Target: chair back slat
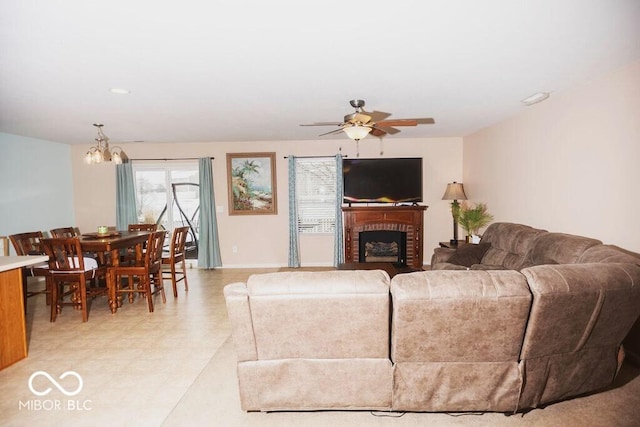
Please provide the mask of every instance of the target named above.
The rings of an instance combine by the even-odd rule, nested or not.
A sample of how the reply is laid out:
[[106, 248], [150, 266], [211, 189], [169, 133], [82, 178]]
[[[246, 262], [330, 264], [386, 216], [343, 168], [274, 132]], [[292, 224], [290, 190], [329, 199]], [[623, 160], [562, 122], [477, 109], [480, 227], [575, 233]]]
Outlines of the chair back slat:
[[187, 225], [183, 227], [179, 227], [174, 229], [173, 236], [172, 235], [171, 256], [174, 257], [184, 255], [186, 240], [189, 228]]
[[166, 233], [165, 231], [156, 231], [150, 235], [145, 254], [145, 261], [149, 266], [157, 264], [160, 265], [161, 261], [162, 252], [162, 248], [164, 244]]
[[72, 227], [60, 227], [62, 228], [58, 228], [50, 230], [50, 233], [53, 238], [60, 238], [74, 237], [78, 236], [76, 230]]
[[156, 232], [157, 230], [157, 224], [137, 223], [139, 224], [129, 224], [128, 227], [128, 231], [145, 231]]
[[41, 231], [37, 231], [35, 232], [28, 232], [11, 235], [9, 237], [13, 245], [17, 255], [21, 256], [30, 255], [38, 255], [45, 254], [41, 246], [41, 240], [43, 239], [43, 235]]

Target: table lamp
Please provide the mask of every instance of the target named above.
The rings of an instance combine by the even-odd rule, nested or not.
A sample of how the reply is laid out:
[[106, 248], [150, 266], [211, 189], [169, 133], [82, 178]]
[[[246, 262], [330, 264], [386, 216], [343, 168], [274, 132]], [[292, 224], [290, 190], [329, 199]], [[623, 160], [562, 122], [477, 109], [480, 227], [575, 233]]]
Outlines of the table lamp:
[[457, 219], [460, 208], [460, 203], [459, 205], [458, 200], [467, 200], [462, 183], [458, 183], [454, 181], [453, 183], [449, 183], [443, 196], [441, 200], [452, 200], [451, 205], [451, 210], [453, 218], [453, 239], [449, 240], [452, 245], [457, 245], [458, 241], [458, 226]]

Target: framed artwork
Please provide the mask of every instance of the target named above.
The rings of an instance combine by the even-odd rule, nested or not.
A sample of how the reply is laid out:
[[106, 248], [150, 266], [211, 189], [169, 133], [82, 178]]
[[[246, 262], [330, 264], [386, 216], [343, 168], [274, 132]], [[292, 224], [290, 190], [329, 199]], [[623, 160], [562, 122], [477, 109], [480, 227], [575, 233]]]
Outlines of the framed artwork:
[[275, 153], [227, 153], [227, 170], [229, 205], [229, 215], [238, 215], [277, 214]]

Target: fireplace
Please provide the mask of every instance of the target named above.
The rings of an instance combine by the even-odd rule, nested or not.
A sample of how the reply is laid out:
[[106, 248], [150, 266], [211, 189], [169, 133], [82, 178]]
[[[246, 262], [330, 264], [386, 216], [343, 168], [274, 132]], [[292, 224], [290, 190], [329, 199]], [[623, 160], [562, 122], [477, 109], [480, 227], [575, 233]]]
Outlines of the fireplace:
[[[403, 265], [417, 269], [423, 269], [423, 217], [427, 207], [423, 206], [344, 206], [342, 209], [344, 213], [344, 227], [345, 263], [382, 262], [402, 263]], [[366, 240], [375, 242], [383, 243], [390, 247], [397, 243], [399, 248], [397, 253], [388, 254], [389, 248], [380, 249], [380, 253], [371, 256], [362, 254], [367, 251]], [[369, 236], [368, 232], [383, 233], [383, 238], [375, 234], [373, 239]], [[390, 239], [390, 235], [401, 236]], [[361, 243], [361, 239], [365, 239], [365, 243]]]
[[406, 232], [398, 231], [381, 230], [379, 231], [361, 231], [359, 237], [359, 262], [363, 263], [368, 262], [390, 262], [406, 266]]

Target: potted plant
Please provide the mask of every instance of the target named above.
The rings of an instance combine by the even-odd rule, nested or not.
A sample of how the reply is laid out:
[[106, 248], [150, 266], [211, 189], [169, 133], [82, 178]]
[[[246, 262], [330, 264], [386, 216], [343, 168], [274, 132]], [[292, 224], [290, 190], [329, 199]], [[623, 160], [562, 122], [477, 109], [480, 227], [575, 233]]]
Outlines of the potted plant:
[[[493, 220], [493, 216], [488, 213], [486, 204], [482, 203], [478, 203], [476, 206], [472, 206], [466, 203], [463, 203], [457, 212], [457, 223], [465, 230], [467, 235], [466, 239], [468, 243], [472, 242], [474, 240], [479, 240], [479, 230], [489, 224]], [[477, 239], [473, 239], [474, 235]]]

